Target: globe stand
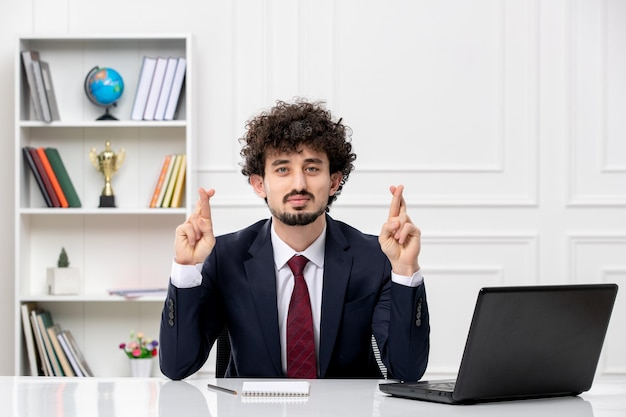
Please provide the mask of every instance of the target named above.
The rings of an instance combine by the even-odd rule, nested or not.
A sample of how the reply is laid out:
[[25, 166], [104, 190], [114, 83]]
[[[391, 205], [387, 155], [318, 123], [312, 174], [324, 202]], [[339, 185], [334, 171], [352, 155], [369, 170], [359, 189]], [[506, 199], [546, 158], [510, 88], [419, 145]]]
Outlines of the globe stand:
[[113, 120], [118, 121], [119, 119], [110, 114], [110, 107], [106, 107], [105, 114], [104, 114], [95, 120], [100, 121], [109, 121]]

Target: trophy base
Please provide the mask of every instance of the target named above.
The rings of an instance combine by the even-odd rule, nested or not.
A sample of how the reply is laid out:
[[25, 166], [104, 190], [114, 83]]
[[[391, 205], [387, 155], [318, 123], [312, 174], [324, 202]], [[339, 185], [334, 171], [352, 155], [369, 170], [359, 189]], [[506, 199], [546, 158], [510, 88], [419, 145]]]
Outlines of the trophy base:
[[100, 198], [100, 203], [99, 207], [102, 208], [109, 207], [107, 208], [115, 207], [115, 196], [105, 196], [101, 195]]

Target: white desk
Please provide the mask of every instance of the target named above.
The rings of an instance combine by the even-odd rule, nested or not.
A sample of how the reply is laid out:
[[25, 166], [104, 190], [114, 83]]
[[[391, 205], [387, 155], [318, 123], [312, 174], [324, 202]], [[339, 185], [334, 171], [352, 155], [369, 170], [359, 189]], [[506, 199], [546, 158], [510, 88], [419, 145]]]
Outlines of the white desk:
[[0, 377], [0, 403], [4, 417], [127, 417], [226, 417], [254, 416], [259, 417], [303, 417], [314, 416], [318, 417], [415, 416], [439, 416], [512, 417], [519, 416], [548, 417], [602, 417], [626, 415], [626, 380], [597, 380], [591, 390], [577, 397], [480, 404], [468, 406], [443, 405], [389, 397], [379, 391], [377, 380], [312, 380], [310, 398], [298, 401], [247, 401], [240, 396], [207, 390], [206, 383], [212, 383], [237, 390], [241, 388], [242, 380], [230, 379], [199, 379], [175, 382], [157, 378], [72, 378], [18, 377]]

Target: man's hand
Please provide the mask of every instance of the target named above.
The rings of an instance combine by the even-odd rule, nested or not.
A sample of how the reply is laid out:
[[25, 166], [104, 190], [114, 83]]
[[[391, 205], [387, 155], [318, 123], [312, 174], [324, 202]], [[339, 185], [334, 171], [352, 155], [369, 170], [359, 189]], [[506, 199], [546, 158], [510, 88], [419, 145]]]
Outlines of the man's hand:
[[411, 221], [406, 211], [406, 203], [402, 195], [405, 186], [390, 186], [390, 191], [393, 195], [389, 211], [387, 222], [383, 224], [379, 237], [379, 241], [382, 250], [388, 258], [392, 266], [393, 272], [399, 275], [408, 276], [412, 276], [419, 268], [418, 258], [421, 245], [420, 240], [421, 232]]
[[192, 265], [203, 262], [210, 253], [215, 245], [215, 238], [212, 225], [210, 202], [210, 198], [214, 196], [216, 190], [212, 189], [206, 190], [200, 187], [199, 191], [199, 198], [196, 204], [196, 209], [183, 224], [179, 225], [176, 229], [175, 244], [175, 261], [180, 264], [187, 265]]

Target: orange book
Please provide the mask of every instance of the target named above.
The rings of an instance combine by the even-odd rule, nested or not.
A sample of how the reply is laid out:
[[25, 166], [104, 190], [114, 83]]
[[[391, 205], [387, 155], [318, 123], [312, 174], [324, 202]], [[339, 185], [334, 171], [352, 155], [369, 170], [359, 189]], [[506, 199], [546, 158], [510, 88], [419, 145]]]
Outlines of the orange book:
[[65, 208], [69, 207], [69, 204], [62, 189], [54, 171], [51, 165], [45, 152], [45, 148], [41, 147], [37, 149], [37, 153], [39, 154], [42, 164], [45, 170], [48, 175], [50, 182], [59, 200], [61, 207]]
[[160, 193], [166, 178], [167, 171], [173, 155], [165, 155], [163, 162], [155, 188], [151, 199], [149, 207], [152, 208], [156, 208], [158, 199]]

